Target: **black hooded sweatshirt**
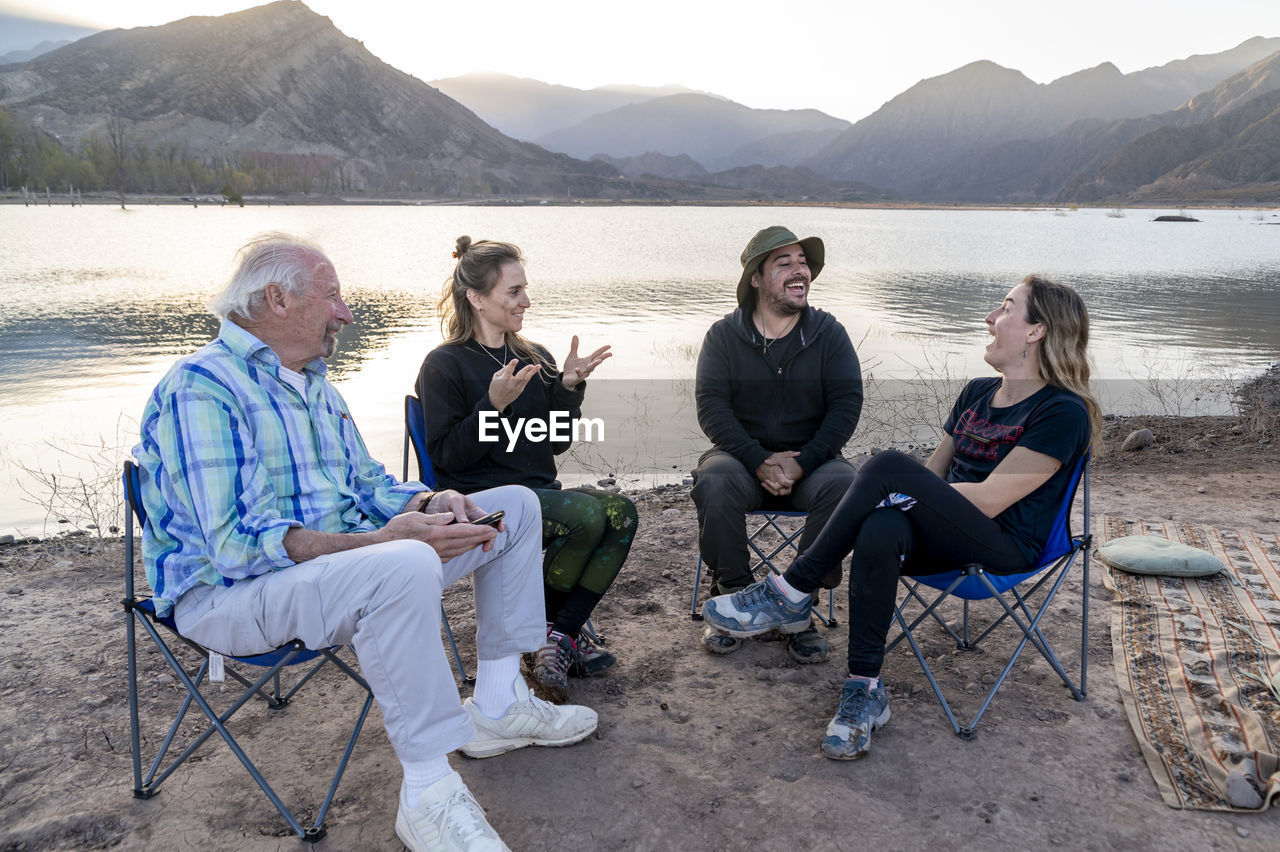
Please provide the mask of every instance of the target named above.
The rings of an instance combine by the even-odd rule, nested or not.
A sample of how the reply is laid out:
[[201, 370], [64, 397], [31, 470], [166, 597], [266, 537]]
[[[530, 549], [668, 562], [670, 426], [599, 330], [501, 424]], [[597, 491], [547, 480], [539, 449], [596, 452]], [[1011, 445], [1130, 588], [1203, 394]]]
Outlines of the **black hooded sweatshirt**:
[[734, 456], [751, 472], [775, 451], [800, 451], [796, 460], [806, 475], [838, 455], [853, 433], [861, 411], [863, 396], [859, 362], [846, 330], [832, 315], [807, 305], [795, 327], [787, 336], [772, 342], [766, 352], [764, 339], [751, 322], [750, 313], [740, 308], [715, 323], [707, 332], [698, 360], [695, 391], [699, 424], [716, 447]]

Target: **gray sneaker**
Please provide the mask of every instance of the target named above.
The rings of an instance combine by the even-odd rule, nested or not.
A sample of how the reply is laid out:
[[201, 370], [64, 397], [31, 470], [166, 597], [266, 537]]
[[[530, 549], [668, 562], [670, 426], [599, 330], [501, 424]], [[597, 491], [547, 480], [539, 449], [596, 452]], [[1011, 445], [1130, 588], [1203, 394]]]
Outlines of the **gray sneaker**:
[[802, 632], [810, 626], [810, 597], [806, 597], [801, 603], [793, 604], [778, 590], [771, 579], [767, 577], [738, 592], [709, 599], [704, 605], [703, 614], [705, 622], [733, 637], [745, 638], [776, 630], [788, 634]]
[[829, 647], [827, 639], [819, 632], [811, 620], [806, 630], [788, 636], [787, 652], [792, 659], [803, 664], [817, 664], [826, 662], [829, 658]]
[[704, 649], [713, 654], [720, 655], [726, 655], [736, 651], [742, 646], [742, 639], [734, 637], [720, 631], [713, 627], [707, 626], [703, 632], [702, 641]]
[[871, 733], [886, 724], [890, 717], [887, 695], [882, 685], [869, 689], [865, 680], [860, 678], [847, 678], [844, 684], [838, 710], [825, 732], [821, 745], [823, 753], [830, 758], [840, 760], [853, 760], [866, 756], [869, 751]]

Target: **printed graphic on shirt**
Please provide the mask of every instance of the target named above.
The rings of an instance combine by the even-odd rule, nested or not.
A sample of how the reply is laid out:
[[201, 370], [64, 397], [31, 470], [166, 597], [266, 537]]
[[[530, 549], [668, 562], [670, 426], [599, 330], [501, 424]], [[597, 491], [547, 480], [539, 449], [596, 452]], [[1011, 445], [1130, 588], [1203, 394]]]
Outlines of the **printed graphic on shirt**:
[[995, 460], [999, 458], [1001, 445], [1011, 446], [1017, 443], [1024, 431], [1024, 426], [993, 423], [976, 415], [975, 411], [971, 408], [963, 413], [957, 422], [953, 432], [956, 453], [986, 460]]

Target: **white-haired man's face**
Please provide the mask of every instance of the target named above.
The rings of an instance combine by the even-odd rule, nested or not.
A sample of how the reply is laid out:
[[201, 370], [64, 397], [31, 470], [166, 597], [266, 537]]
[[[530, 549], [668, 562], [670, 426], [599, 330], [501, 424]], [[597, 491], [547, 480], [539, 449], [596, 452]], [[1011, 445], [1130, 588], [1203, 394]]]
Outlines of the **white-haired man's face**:
[[340, 284], [334, 267], [325, 260], [315, 268], [306, 287], [300, 295], [288, 297], [288, 318], [284, 328], [295, 344], [294, 350], [305, 363], [318, 357], [328, 358], [336, 352], [338, 335], [344, 326], [353, 322], [353, 316], [342, 298]]

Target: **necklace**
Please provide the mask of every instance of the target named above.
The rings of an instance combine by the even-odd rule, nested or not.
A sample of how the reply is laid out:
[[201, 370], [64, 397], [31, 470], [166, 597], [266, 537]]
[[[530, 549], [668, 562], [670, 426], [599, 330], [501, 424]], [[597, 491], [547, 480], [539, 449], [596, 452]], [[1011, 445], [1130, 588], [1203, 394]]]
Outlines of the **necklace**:
[[785, 327], [776, 335], [772, 338], [768, 338], [763, 313], [760, 314], [760, 329], [763, 341], [762, 350], [762, 354], [767, 354], [770, 347], [789, 332], [800, 314], [794, 314]]
[[503, 350], [504, 355], [502, 360], [498, 359], [489, 348], [485, 346], [476, 340], [476, 344], [480, 351], [487, 355], [497, 363], [501, 367], [505, 367], [509, 359], [507, 344], [504, 339]]

